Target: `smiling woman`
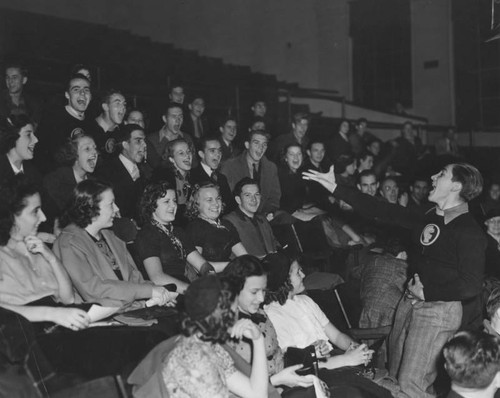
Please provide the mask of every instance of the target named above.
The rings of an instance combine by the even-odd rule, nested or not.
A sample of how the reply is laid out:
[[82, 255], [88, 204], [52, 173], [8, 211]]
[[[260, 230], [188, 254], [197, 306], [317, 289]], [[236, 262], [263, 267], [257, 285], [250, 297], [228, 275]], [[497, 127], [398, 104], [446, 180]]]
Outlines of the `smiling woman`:
[[62, 166], [44, 177], [43, 181], [43, 185], [47, 194], [48, 203], [45, 204], [48, 212], [49, 219], [59, 217], [63, 209], [70, 197], [75, 186], [80, 182], [87, 179], [94, 171], [97, 163], [98, 155], [95, 143], [93, 138], [89, 136], [81, 134], [69, 139], [56, 156], [57, 160]]
[[0, 152], [2, 156], [0, 163], [0, 181], [8, 179], [15, 175], [22, 172], [33, 182], [38, 182], [40, 177], [36, 170], [30, 162], [33, 158], [35, 146], [38, 142], [38, 138], [36, 137], [33, 122], [25, 115], [11, 115], [7, 121], [7, 126], [1, 131], [0, 138]]
[[110, 228], [118, 212], [118, 208], [115, 204], [113, 191], [109, 185], [93, 180], [87, 180], [77, 184], [65, 213], [61, 219], [61, 226], [65, 227], [54, 244], [54, 250], [66, 268], [74, 286], [77, 298], [86, 302], [96, 302], [106, 306], [122, 307], [134, 303], [134, 306], [144, 306], [143, 300], [153, 299], [147, 304], [170, 305], [175, 304], [175, 295], [170, 294], [167, 290], [148, 281], [144, 281], [141, 275], [127, 250], [125, 243], [114, 235]]

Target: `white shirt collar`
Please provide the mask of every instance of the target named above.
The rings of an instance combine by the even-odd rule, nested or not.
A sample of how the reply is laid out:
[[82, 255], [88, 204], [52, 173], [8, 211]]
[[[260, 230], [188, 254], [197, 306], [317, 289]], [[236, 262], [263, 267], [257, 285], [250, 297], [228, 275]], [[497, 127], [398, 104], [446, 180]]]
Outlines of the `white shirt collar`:
[[9, 162], [15, 175], [16, 175], [22, 172], [23, 174], [24, 172], [23, 162], [22, 164], [21, 162], [21, 167], [19, 168], [15, 166], [15, 164], [10, 161], [10, 159], [9, 158]]
[[119, 159], [127, 170], [131, 177], [133, 176], [134, 170], [138, 169], [138, 168], [137, 164], [133, 162], [122, 154], [120, 154], [119, 157]]
[[203, 169], [207, 174], [210, 178], [212, 174], [212, 172], [215, 171], [211, 169], [208, 165], [204, 164], [205, 163], [201, 161], [200, 163]]

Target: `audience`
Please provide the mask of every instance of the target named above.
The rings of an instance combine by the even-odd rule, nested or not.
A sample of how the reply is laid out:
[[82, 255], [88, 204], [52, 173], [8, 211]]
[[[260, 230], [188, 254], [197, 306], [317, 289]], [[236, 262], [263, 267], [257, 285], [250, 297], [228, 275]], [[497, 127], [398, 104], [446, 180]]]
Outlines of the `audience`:
[[115, 203], [113, 191], [110, 185], [92, 180], [86, 180], [76, 186], [67, 208], [61, 219], [61, 233], [54, 244], [54, 251], [67, 271], [71, 279], [76, 297], [81, 301], [101, 304], [108, 307], [135, 308], [145, 306], [143, 300], [148, 300], [147, 305], [174, 305], [176, 296], [168, 292], [165, 288], [144, 280], [137, 268], [123, 241], [116, 237], [110, 229], [119, 210]]
[[[268, 379], [264, 342], [264, 338], [257, 326], [247, 319], [237, 320], [233, 308], [234, 296], [214, 274], [199, 279], [191, 284], [186, 291], [185, 300], [186, 316], [182, 323], [183, 338], [181, 337], [163, 365], [163, 377], [169, 396], [173, 398], [188, 397], [198, 398], [209, 397], [227, 397], [231, 393], [244, 398], [267, 397]], [[234, 362], [222, 346], [230, 338], [243, 338], [251, 339], [253, 347], [253, 360], [250, 377], [245, 375], [235, 368]]]
[[222, 158], [222, 146], [219, 138], [212, 136], [205, 136], [200, 140], [198, 154], [200, 161], [198, 165], [191, 170], [190, 177], [191, 183], [200, 185], [207, 182], [211, 182], [219, 186], [221, 197], [224, 205], [222, 211], [223, 214], [228, 213], [234, 209], [236, 205], [229, 184], [225, 175], [220, 172], [219, 168]]
[[146, 156], [146, 146], [144, 129], [137, 125], [129, 124], [122, 128], [116, 138], [117, 148], [120, 151], [118, 156], [107, 159], [98, 167], [95, 173], [101, 179], [111, 184], [116, 198], [116, 203], [120, 211], [120, 216], [125, 218], [138, 220], [138, 213], [137, 204], [143, 190], [147, 183], [147, 170], [145, 164], [143, 163]]
[[233, 189], [238, 181], [245, 177], [251, 177], [259, 183], [262, 198], [259, 210], [260, 211], [272, 218], [275, 212], [279, 209], [280, 203], [281, 193], [277, 170], [276, 166], [265, 157], [269, 139], [269, 135], [264, 130], [257, 130], [249, 133], [247, 140], [245, 142], [245, 151], [237, 157], [226, 161], [222, 166], [221, 172], [226, 175], [231, 189]]
[[212, 183], [207, 183], [197, 187], [196, 186], [187, 208], [188, 216], [191, 220], [186, 229], [188, 235], [200, 254], [213, 265], [218, 273], [225, 267], [232, 256], [237, 257], [248, 253], [239, 238], [237, 230], [227, 221], [219, 219], [223, 205], [218, 186]]
[[176, 290], [182, 293], [186, 288], [188, 282], [202, 275], [215, 271], [214, 267], [201, 256], [182, 228], [173, 225], [176, 216], [177, 208], [176, 192], [173, 186], [166, 182], [157, 182], [147, 186], [141, 199], [140, 204], [142, 219], [144, 223], [135, 240], [135, 246], [139, 263], [143, 264], [148, 277], [156, 284], [161, 285], [176, 284]]
[[[493, 396], [499, 385], [498, 367], [492, 365], [499, 342], [476, 333], [459, 334], [444, 344], [459, 328], [475, 330], [485, 308], [478, 298], [490, 296], [485, 331], [498, 337], [500, 321], [498, 282], [500, 275], [500, 186], [492, 173], [483, 197], [471, 204], [475, 218], [485, 224], [485, 234], [472, 220], [467, 203], [480, 192], [482, 183], [477, 170], [466, 164], [452, 163], [430, 179], [433, 167], [459, 155], [455, 131], [450, 128], [435, 144], [436, 155], [421, 162], [427, 153], [411, 121], [403, 123], [400, 138], [385, 143], [367, 131], [368, 121], [359, 117], [352, 132], [349, 121], [342, 118], [336, 133], [326, 138], [319, 123], [311, 124], [310, 115], [302, 111], [294, 113], [288, 133], [270, 120], [268, 103], [260, 96], [252, 102], [250, 118], [241, 122], [249, 134], [237, 135], [240, 107], [205, 109], [205, 99], [215, 100], [208, 88], [197, 94], [169, 78], [168, 104], [148, 103], [137, 93], [129, 93], [135, 107], [126, 110], [126, 97], [119, 91], [107, 88], [102, 75], [91, 76], [89, 66], [74, 64], [65, 88], [65, 106], [52, 95], [44, 104], [26, 92], [27, 70], [16, 62], [5, 64], [5, 88], [0, 95], [0, 283], [0, 305], [32, 322], [53, 322], [68, 329], [67, 333], [86, 328], [90, 320], [85, 311], [68, 306], [95, 303], [126, 311], [152, 305], [175, 306], [178, 293], [182, 295], [175, 313], [186, 309], [185, 337], [163, 366], [165, 383], [173, 397], [196, 390], [193, 374], [198, 368], [217, 376], [200, 381], [207, 390], [197, 390], [200, 397], [210, 391], [248, 396], [263, 394], [266, 355], [271, 382], [285, 397], [314, 396], [311, 378], [294, 373], [298, 366], [285, 367], [283, 349], [315, 344], [319, 352], [330, 351], [329, 340], [346, 352], [326, 360], [320, 373], [334, 395], [356, 397], [388, 396], [346, 370], [344, 365], [363, 365], [372, 353], [364, 348], [348, 349], [353, 341], [329, 323], [310, 299], [302, 295], [304, 276], [297, 261], [289, 262], [290, 247], [282, 248], [276, 238], [291, 223], [302, 244], [325, 242], [334, 248], [360, 243], [365, 246], [345, 263], [335, 251], [335, 266], [348, 268], [350, 294], [362, 299], [360, 326], [392, 325], [388, 364], [401, 389], [397, 396], [432, 397], [436, 355], [444, 347], [445, 368], [452, 380], [451, 397]], [[252, 373], [238, 373], [220, 348], [231, 333], [238, 339], [230, 341], [253, 367]], [[163, 126], [146, 136], [146, 114], [164, 108]], [[237, 281], [236, 286], [210, 278], [208, 285], [197, 285], [199, 277], [222, 272]], [[234, 323], [228, 289], [235, 289], [239, 317], [251, 319]], [[207, 119], [222, 120], [216, 131], [211, 131]], [[423, 318], [431, 312], [442, 323], [438, 326]], [[211, 302], [204, 302], [206, 290], [213, 291]], [[94, 328], [75, 334], [75, 342]], [[178, 328], [177, 318], [163, 320]], [[91, 103], [93, 92], [103, 100]], [[312, 180], [302, 181], [302, 170]], [[324, 373], [335, 367], [336, 376]], [[484, 356], [470, 354], [477, 348]], [[267, 314], [260, 308], [265, 299]], [[328, 170], [333, 162], [335, 175]]]

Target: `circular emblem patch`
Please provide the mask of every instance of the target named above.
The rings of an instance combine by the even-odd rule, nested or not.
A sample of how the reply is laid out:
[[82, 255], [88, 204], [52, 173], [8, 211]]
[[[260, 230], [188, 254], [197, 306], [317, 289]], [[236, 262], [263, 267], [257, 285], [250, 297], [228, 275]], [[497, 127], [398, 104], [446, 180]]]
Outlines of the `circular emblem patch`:
[[421, 234], [420, 241], [421, 245], [427, 246], [431, 245], [436, 241], [440, 234], [440, 230], [438, 226], [434, 224], [428, 224], [423, 230]]
[[112, 154], [114, 151], [116, 144], [116, 140], [113, 138], [111, 138], [107, 140], [105, 144], [105, 150], [108, 154]]

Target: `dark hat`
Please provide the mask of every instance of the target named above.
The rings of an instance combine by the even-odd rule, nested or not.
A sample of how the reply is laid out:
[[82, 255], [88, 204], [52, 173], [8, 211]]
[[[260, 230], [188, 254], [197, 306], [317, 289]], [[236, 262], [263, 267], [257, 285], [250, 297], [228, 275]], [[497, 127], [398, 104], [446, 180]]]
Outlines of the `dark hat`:
[[500, 209], [498, 208], [493, 208], [487, 212], [484, 220], [486, 221], [492, 218], [499, 217], [500, 217]]
[[272, 292], [276, 292], [287, 281], [289, 277], [289, 273], [292, 262], [288, 257], [284, 255], [280, 255], [276, 254], [267, 256], [263, 262], [264, 269], [267, 274], [267, 289]]
[[185, 309], [188, 316], [193, 320], [201, 320], [213, 313], [218, 303], [222, 288], [220, 281], [216, 275], [208, 275], [197, 279], [190, 284], [185, 293]]

